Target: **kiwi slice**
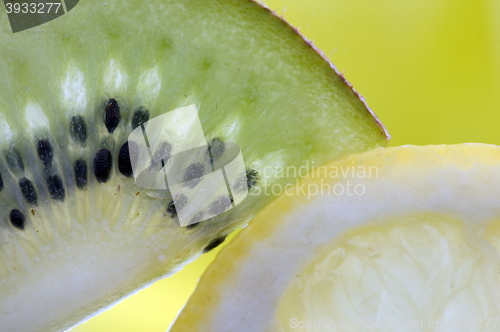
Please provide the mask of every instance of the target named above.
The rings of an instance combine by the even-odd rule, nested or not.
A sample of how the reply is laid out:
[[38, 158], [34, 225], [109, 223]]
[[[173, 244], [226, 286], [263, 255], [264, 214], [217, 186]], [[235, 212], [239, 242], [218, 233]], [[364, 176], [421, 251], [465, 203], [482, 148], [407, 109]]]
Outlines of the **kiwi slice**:
[[[6, 20], [0, 20], [0, 324], [4, 331], [60, 331], [68, 328], [154, 280], [173, 273], [188, 261], [220, 244], [228, 233], [245, 224], [277, 195], [269, 186], [294, 183], [296, 179], [289, 175], [268, 173], [281, 168], [319, 165], [348, 154], [386, 144], [388, 134], [355, 92], [320, 55], [285, 23], [257, 3], [245, 0], [97, 1], [86, 0], [59, 18], [40, 26], [13, 34]], [[128, 137], [133, 129], [162, 114], [192, 104], [196, 106], [207, 142], [231, 142], [240, 147], [246, 166], [246, 184], [250, 191], [246, 199], [230, 210], [210, 219], [180, 227], [172, 200], [137, 186], [132, 175]], [[211, 151], [218, 157], [224, 155], [224, 150]], [[216, 209], [221, 197], [212, 197]], [[195, 165], [186, 171], [197, 172]]]

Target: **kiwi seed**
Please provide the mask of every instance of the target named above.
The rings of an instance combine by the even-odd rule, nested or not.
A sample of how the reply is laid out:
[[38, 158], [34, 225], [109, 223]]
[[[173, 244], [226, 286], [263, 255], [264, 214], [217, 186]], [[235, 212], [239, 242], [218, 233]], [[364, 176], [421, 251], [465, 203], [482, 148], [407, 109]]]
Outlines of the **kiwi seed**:
[[149, 112], [146, 108], [142, 107], [140, 107], [133, 115], [131, 122], [132, 129], [134, 129], [141, 125], [149, 120]]
[[130, 157], [129, 149], [129, 145], [128, 141], [124, 143], [120, 149], [118, 157], [118, 166], [120, 173], [127, 177], [129, 177], [133, 175], [133, 171], [131, 162]]
[[94, 174], [96, 178], [99, 182], [104, 183], [108, 181], [112, 166], [112, 159], [111, 152], [106, 149], [100, 149], [96, 154], [94, 158], [93, 168]]
[[185, 185], [191, 188], [194, 188], [202, 179], [202, 178], [204, 171], [204, 166], [200, 163], [195, 163], [187, 167], [184, 177], [184, 179]]
[[82, 115], [78, 115], [72, 117], [70, 125], [70, 130], [72, 138], [77, 142], [82, 143], [86, 142], [87, 136], [87, 130], [86, 123]]
[[35, 188], [33, 184], [30, 180], [25, 177], [19, 180], [19, 185], [21, 189], [22, 194], [26, 201], [32, 205], [37, 205], [37, 196]]
[[52, 147], [49, 141], [45, 139], [43, 140], [39, 140], [37, 144], [37, 150], [39, 157], [41, 161], [44, 166], [48, 166], [51, 164], [53, 157], [53, 152]]
[[211, 251], [217, 247], [225, 241], [226, 237], [227, 236], [222, 236], [224, 237], [217, 238], [213, 240], [204, 248], [203, 253], [207, 253]]
[[25, 226], [25, 217], [19, 210], [15, 209], [13, 209], [10, 213], [9, 218], [11, 222], [12, 225], [16, 228], [23, 230]]
[[84, 189], [87, 183], [87, 165], [85, 161], [86, 160], [81, 159], [80, 160], [76, 160], [74, 164], [74, 171], [76, 184], [79, 189]]
[[106, 104], [105, 108], [104, 119], [105, 125], [109, 133], [113, 133], [116, 128], [117, 128], [120, 118], [120, 108], [117, 101], [114, 99], [110, 99]]
[[53, 175], [48, 177], [47, 182], [48, 189], [51, 197], [53, 199], [61, 201], [64, 201], [65, 194], [65, 190], [64, 185], [61, 178], [57, 175]]

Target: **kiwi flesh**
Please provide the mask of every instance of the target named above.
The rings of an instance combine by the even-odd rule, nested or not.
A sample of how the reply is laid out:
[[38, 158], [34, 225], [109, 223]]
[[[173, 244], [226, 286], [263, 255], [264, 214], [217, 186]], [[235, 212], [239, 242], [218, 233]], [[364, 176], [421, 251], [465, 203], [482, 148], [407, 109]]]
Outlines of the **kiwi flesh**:
[[[283, 186], [296, 180], [288, 176], [266, 176], [266, 170], [289, 166], [320, 165], [348, 154], [362, 151], [387, 143], [387, 133], [356, 93], [312, 47], [288, 25], [255, 2], [245, 0], [109, 1], [82, 0], [71, 12], [43, 25], [13, 34], [6, 20], [0, 20], [0, 324], [1, 331], [60, 331], [69, 328], [159, 278], [170, 275], [200, 254], [216, 247], [233, 230], [244, 225], [276, 196], [265, 188], [275, 184]], [[248, 197], [233, 209], [210, 219], [180, 227], [172, 200], [137, 186], [130, 168], [130, 148], [126, 141], [133, 129], [162, 113], [195, 104], [208, 142], [230, 142], [240, 146], [246, 167]]]

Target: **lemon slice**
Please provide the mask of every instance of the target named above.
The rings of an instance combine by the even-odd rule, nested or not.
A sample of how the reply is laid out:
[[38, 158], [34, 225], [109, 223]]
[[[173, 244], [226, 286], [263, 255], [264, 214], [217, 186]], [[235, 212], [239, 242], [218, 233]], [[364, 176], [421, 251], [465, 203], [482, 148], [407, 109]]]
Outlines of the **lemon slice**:
[[288, 187], [281, 197], [269, 206], [223, 250], [202, 277], [199, 285], [172, 328], [173, 332], [212, 331], [495, 331], [499, 329], [500, 297], [499, 292], [500, 258], [498, 252], [500, 241], [500, 147], [480, 144], [466, 144], [450, 146], [379, 148], [315, 169], [294, 187]]

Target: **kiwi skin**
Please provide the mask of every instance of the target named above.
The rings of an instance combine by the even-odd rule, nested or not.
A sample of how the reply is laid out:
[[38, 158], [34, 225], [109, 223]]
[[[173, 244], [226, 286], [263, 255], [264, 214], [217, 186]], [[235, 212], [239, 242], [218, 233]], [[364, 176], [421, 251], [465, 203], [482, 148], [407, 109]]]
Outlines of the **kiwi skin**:
[[[170, 275], [203, 252], [211, 248], [233, 230], [244, 225], [275, 196], [261, 194], [265, 185], [295, 183], [291, 177], [263, 178], [265, 166], [301, 166], [307, 161], [316, 165], [387, 143], [385, 131], [350, 86], [291, 28], [254, 2], [244, 0], [182, 1], [159, 1], [151, 3], [113, 0], [104, 2], [82, 1], [68, 14], [36, 28], [12, 35], [7, 20], [0, 20], [0, 162], [0, 323], [5, 331], [58, 331], [67, 329], [159, 278]], [[136, 185], [121, 151], [132, 129], [162, 113], [195, 103], [208, 142], [214, 139], [235, 143], [240, 147], [246, 163], [249, 195], [241, 204], [222, 214], [189, 227], [180, 227], [177, 218], [168, 210], [171, 199], [159, 199]]]

